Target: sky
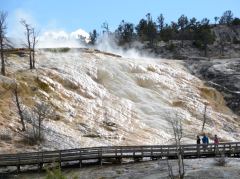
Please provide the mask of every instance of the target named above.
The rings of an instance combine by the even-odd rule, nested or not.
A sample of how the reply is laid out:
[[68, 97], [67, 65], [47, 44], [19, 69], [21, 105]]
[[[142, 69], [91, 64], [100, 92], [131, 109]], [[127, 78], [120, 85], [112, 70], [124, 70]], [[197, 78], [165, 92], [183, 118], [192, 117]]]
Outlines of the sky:
[[92, 31], [94, 28], [101, 32], [101, 25], [105, 22], [109, 23], [110, 30], [114, 31], [122, 20], [136, 24], [137, 24], [141, 18], [145, 18], [146, 13], [151, 13], [154, 21], [161, 12], [164, 15], [166, 22], [176, 21], [183, 13], [189, 17], [195, 17], [199, 20], [206, 17], [212, 20], [216, 16], [221, 16], [224, 11], [231, 10], [235, 16], [240, 17], [240, 13], [239, 9], [240, 5], [240, 0], [117, 0], [49, 0], [0, 0], [0, 10], [8, 12], [8, 20], [7, 18], [9, 33], [12, 35], [17, 34], [19, 26], [19, 19], [23, 18], [25, 19], [36, 27], [42, 32], [50, 30], [63, 30], [67, 32], [72, 32], [80, 28], [88, 32]]

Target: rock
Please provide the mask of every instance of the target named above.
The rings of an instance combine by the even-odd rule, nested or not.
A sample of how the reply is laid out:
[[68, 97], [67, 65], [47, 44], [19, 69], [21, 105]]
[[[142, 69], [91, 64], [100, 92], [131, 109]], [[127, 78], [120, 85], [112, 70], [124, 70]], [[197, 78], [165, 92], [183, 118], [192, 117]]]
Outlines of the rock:
[[206, 81], [206, 84], [216, 89], [222, 93], [226, 102], [227, 106], [233, 110], [236, 114], [240, 114], [240, 67], [240, 58], [235, 58], [237, 59], [216, 59], [209, 61], [204, 60], [196, 61], [186, 61], [186, 65], [191, 72], [195, 75]]

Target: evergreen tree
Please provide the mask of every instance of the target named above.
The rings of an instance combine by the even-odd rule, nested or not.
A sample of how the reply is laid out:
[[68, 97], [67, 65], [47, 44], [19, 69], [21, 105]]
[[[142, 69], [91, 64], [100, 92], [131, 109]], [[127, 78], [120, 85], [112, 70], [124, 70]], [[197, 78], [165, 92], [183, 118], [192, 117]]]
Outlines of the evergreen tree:
[[123, 20], [122, 20], [116, 31], [116, 32], [118, 39], [120, 45], [124, 45], [126, 43], [131, 43], [132, 39], [133, 39], [134, 31], [134, 25], [132, 23], [128, 23]]
[[231, 24], [234, 25], [240, 25], [240, 19], [238, 18], [234, 18]]
[[219, 24], [225, 24], [230, 25], [232, 23], [233, 19], [233, 14], [231, 10], [226, 10], [228, 11], [225, 11], [220, 19]]
[[216, 27], [217, 23], [220, 18], [216, 16], [214, 17], [215, 25]]
[[90, 32], [90, 42], [89, 43], [93, 45], [96, 43], [97, 37], [98, 35], [96, 30], [94, 28], [93, 32]]
[[147, 18], [147, 20], [143, 19], [142, 18], [136, 28], [137, 34], [140, 40], [143, 41], [148, 41], [150, 47], [154, 47], [154, 43], [156, 42], [157, 36], [157, 26], [155, 22], [154, 23], [150, 14], [149, 12], [146, 16]]
[[181, 15], [179, 19], [178, 20], [178, 25], [180, 29], [179, 34], [179, 38], [181, 41], [181, 45], [183, 48], [183, 41], [185, 37], [186, 33], [185, 29], [188, 25], [188, 19], [185, 15]]
[[164, 18], [163, 14], [160, 14], [158, 18], [157, 18], [159, 30], [160, 34], [161, 33], [164, 27]]
[[174, 30], [173, 29], [171, 26], [166, 25], [162, 30], [161, 35], [161, 39], [166, 42], [168, 42], [168, 41], [173, 39], [174, 34]]
[[204, 18], [201, 22], [201, 23], [198, 27], [195, 32], [195, 44], [198, 44], [196, 45], [204, 50], [204, 55], [207, 56], [207, 53], [208, 45], [213, 43], [215, 40], [215, 35], [211, 30], [211, 28], [209, 24], [209, 20], [206, 18]]
[[144, 19], [142, 19], [138, 22], [140, 23], [136, 26], [135, 30], [136, 28], [137, 35], [139, 38], [139, 40], [143, 42], [143, 41], [147, 40], [146, 33], [147, 35], [147, 29], [146, 31], [147, 27], [147, 21]]

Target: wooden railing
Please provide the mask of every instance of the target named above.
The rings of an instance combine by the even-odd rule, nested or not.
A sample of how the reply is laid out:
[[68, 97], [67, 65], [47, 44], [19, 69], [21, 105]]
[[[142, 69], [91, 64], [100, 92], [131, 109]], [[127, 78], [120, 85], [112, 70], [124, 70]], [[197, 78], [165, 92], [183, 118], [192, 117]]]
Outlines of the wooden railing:
[[240, 157], [240, 142], [232, 142], [230, 143], [221, 143], [217, 145], [213, 144], [203, 145], [204, 144], [198, 145], [194, 144], [186, 145], [182, 145], [178, 147], [174, 145], [168, 145], [134, 146], [122, 146], [100, 147], [83, 148], [64, 150], [49, 151], [33, 152], [24, 153], [8, 154], [0, 154], [0, 167], [17, 166], [17, 170], [20, 171], [20, 165], [37, 165], [42, 169], [43, 164], [56, 162], [60, 164], [60, 167], [63, 162], [78, 161], [80, 168], [84, 160], [84, 163], [88, 163], [88, 161], [93, 159], [98, 161], [101, 165], [103, 161], [109, 159], [115, 159], [119, 161], [123, 158], [127, 158], [140, 159], [144, 157], [148, 157], [152, 159], [167, 158], [172, 159], [177, 157], [177, 153], [180, 152], [184, 158], [212, 157], [223, 154], [232, 157]]

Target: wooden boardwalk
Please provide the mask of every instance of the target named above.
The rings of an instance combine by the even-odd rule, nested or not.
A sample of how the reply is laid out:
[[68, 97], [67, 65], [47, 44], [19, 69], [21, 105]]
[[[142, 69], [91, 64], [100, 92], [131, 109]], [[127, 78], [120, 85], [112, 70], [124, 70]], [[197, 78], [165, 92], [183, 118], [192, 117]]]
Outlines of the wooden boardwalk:
[[[80, 168], [84, 164], [88, 164], [95, 160], [98, 164], [102, 165], [106, 161], [115, 160], [119, 162], [124, 158], [131, 158], [135, 160], [140, 160], [145, 157], [155, 160], [161, 158], [165, 158], [172, 159], [177, 158], [177, 147], [174, 145], [152, 145], [150, 146], [122, 146], [100, 147], [83, 148], [64, 150], [49, 151], [33, 152], [26, 153], [6, 154], [0, 154], [0, 167], [16, 166], [19, 173], [20, 169], [20, 166], [29, 165], [37, 165], [41, 169], [44, 164], [51, 163], [59, 163], [60, 165], [67, 162], [78, 162]], [[194, 144], [188, 145], [181, 145], [180, 150], [184, 158], [214, 157], [219, 155], [224, 154], [229, 157], [240, 157], [240, 142], [233, 142], [229, 143], [221, 143], [217, 145], [211, 144], [204, 146], [203, 144], [199, 145]]]

